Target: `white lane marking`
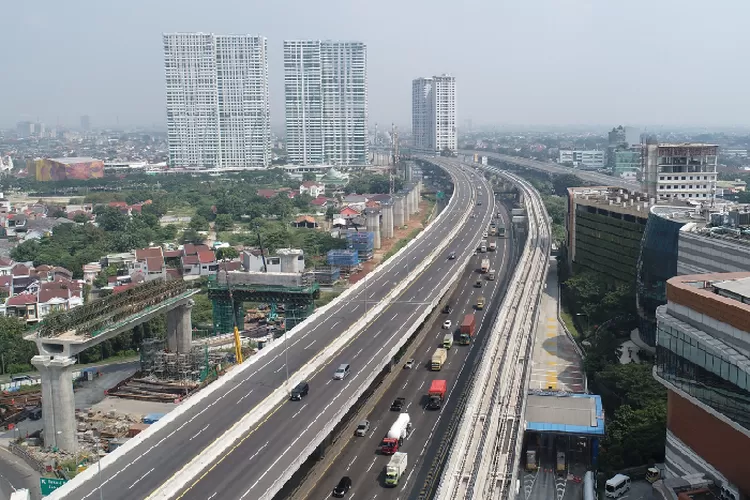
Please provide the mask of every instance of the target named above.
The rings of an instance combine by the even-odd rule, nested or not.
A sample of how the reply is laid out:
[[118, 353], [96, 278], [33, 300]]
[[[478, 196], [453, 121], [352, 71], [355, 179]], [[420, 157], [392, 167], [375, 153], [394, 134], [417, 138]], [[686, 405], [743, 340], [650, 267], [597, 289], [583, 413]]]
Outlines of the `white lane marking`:
[[404, 484], [404, 485], [401, 490], [403, 491], [406, 487], [415, 469], [416, 468], [412, 468], [412, 469], [408, 475]]
[[353, 357], [353, 359], [357, 357], [362, 353], [363, 349], [359, 349], [359, 350]]
[[278, 369], [274, 371], [275, 374], [280, 372], [286, 365], [287, 364], [282, 364]]
[[247, 397], [255, 390], [253, 389], [251, 389], [248, 393], [241, 397], [236, 403], [237, 404], [238, 404]]
[[378, 336], [379, 334], [383, 332], [382, 328], [381, 330], [380, 330], [372, 337], [374, 338]]
[[335, 328], [337, 324], [338, 325], [340, 323], [340, 319], [339, 321], [337, 321], [332, 325], [331, 329]]
[[206, 426], [201, 429], [194, 435], [188, 440], [191, 441], [207, 429], [210, 425], [211, 424], [207, 424]]
[[264, 449], [269, 445], [270, 441], [267, 441], [264, 445], [257, 450], [253, 455], [249, 457], [249, 461], [251, 461]]
[[391, 319], [391, 321], [395, 320], [395, 319], [398, 315], [398, 313], [396, 313]]
[[300, 414], [300, 413], [307, 405], [307, 403], [306, 403], [292, 416], [292, 420], [293, 419]]
[[421, 390], [425, 383], [425, 381], [423, 381], [420, 386], [419, 385], [418, 391]]
[[329, 379], [326, 383], [325, 385], [327, 386], [328, 385], [332, 382], [332, 379]]
[[374, 296], [377, 292], [377, 291], [374, 292], [369, 295], [369, 298], [373, 298]]
[[135, 485], [143, 479], [155, 469], [153, 468], [151, 469], [133, 483], [128, 489], [132, 489]]
[[376, 459], [377, 458], [373, 458], [373, 460], [367, 470], [368, 473], [371, 470], [375, 463]]
[[406, 388], [408, 384], [408, 380], [402, 387], [402, 389], [406, 389]]
[[355, 456], [352, 460], [348, 465], [346, 469], [348, 471], [351, 467], [355, 461], [357, 457]]
[[207, 498], [207, 500], [211, 500], [215, 497], [216, 497], [218, 492], [214, 492], [212, 495]]
[[304, 348], [306, 350], [310, 348], [317, 340], [318, 339], [314, 340]]

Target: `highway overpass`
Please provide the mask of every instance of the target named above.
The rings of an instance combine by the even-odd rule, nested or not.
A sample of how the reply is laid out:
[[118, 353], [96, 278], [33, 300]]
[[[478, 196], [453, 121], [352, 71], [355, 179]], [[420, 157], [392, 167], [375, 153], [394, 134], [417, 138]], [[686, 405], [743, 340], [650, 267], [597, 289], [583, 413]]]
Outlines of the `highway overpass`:
[[[459, 270], [469, 259], [492, 215], [493, 203], [488, 183], [473, 171], [436, 159], [453, 176], [455, 189], [448, 206], [420, 236], [356, 287], [294, 329], [283, 344], [267, 349], [193, 397], [121, 449], [103, 459], [101, 471], [93, 466], [48, 498], [95, 498], [101, 495], [108, 499], [163, 498], [270, 498], [323, 439], [371, 381], [391, 359], [456, 278]], [[287, 390], [303, 378], [310, 383], [310, 395], [301, 402], [286, 401]], [[344, 381], [331, 381], [332, 372], [342, 361], [352, 365], [352, 375]], [[448, 253], [455, 251], [459, 258], [447, 261]], [[475, 219], [468, 216], [473, 210], [480, 214]], [[480, 194], [475, 187], [485, 185]]]
[[563, 166], [553, 162], [545, 162], [532, 159], [480, 150], [460, 150], [458, 154], [472, 157], [467, 159], [470, 163], [473, 162], [473, 155], [476, 154], [487, 157], [496, 162], [504, 162], [526, 168], [557, 175], [568, 174], [574, 175], [585, 181], [602, 186], [610, 186], [619, 187], [634, 191], [641, 191], [640, 183], [596, 172], [582, 170]]

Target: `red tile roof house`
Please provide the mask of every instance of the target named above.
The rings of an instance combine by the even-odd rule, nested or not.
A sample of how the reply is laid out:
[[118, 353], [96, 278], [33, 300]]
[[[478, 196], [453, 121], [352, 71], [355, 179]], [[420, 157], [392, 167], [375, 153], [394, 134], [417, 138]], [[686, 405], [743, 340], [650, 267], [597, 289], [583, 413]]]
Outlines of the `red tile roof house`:
[[166, 279], [166, 268], [163, 251], [161, 247], [148, 247], [150, 248], [138, 249], [135, 250], [135, 259], [129, 266], [129, 274], [140, 273], [146, 281], [157, 279]]
[[192, 276], [190, 277], [204, 276], [214, 274], [218, 271], [218, 266], [214, 252], [208, 246], [204, 245], [185, 244], [183, 247], [182, 268], [184, 277]]
[[28, 323], [36, 323], [52, 312], [60, 310], [68, 310], [83, 304], [83, 288], [79, 282], [59, 277], [58, 281], [37, 283], [29, 287], [29, 291], [8, 298], [0, 308], [5, 315], [22, 318]]

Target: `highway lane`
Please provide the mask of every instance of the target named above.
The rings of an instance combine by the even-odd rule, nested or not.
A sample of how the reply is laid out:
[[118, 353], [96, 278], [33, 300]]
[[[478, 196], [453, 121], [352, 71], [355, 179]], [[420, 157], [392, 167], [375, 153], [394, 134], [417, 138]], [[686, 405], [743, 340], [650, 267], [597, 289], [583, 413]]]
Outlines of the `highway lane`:
[[[429, 232], [399, 257], [385, 264], [385, 268], [345, 300], [337, 304], [293, 336], [286, 347], [279, 347], [276, 352], [245, 370], [242, 377], [213, 391], [200, 403], [179, 416], [176, 420], [102, 469], [103, 495], [109, 499], [144, 498], [198, 455], [246, 414], [266, 399], [276, 389], [285, 383], [287, 367], [291, 375], [321, 351], [362, 316], [369, 304], [376, 304], [434, 249], [438, 241], [456, 225], [473, 201], [474, 192], [472, 174], [456, 170], [454, 181], [455, 202], [441, 219], [429, 227]], [[97, 475], [82, 484], [79, 482], [75, 491], [70, 493], [69, 498], [94, 498], [98, 496], [99, 476]]]
[[[489, 224], [492, 207], [489, 187], [483, 179], [485, 185], [480, 195], [484, 204], [475, 208], [480, 215], [475, 219], [469, 218], [455, 239], [431, 267], [424, 272], [372, 322], [364, 329], [321, 370], [309, 379], [310, 395], [301, 402], [285, 402], [275, 408], [266, 420], [251, 428], [238, 443], [177, 497], [182, 498], [259, 498], [274, 486], [281, 486], [277, 480], [297, 457], [300, 451], [325, 425], [357, 391], [364, 378], [372, 372], [375, 364], [382, 359], [403, 334], [412, 324], [427, 302], [431, 302], [452, 274], [459, 272], [459, 263], [476, 245], [481, 237], [481, 229]], [[344, 362], [352, 364], [352, 375], [344, 381], [332, 381], [331, 376], [337, 365]], [[474, 178], [472, 182], [478, 183], [481, 178], [469, 172], [460, 173]], [[447, 255], [454, 250], [458, 255], [457, 260], [448, 260]]]
[[633, 191], [641, 191], [641, 187], [640, 183], [626, 180], [621, 178], [597, 172], [587, 171], [563, 166], [553, 162], [545, 162], [532, 159], [480, 150], [460, 150], [458, 154], [465, 154], [470, 155], [477, 154], [505, 162], [533, 169], [555, 174], [572, 174], [586, 181], [594, 183], [598, 185], [621, 187]]
[[[456, 397], [454, 391], [463, 389], [457, 382], [472, 353], [488, 329], [494, 312], [490, 304], [500, 302], [512, 257], [512, 239], [498, 239], [498, 250], [472, 257], [455, 291], [449, 299], [453, 309], [449, 315], [437, 311], [434, 331], [428, 333], [422, 343], [415, 348], [415, 368], [402, 371], [367, 417], [373, 429], [366, 437], [353, 437], [332, 466], [326, 472], [306, 498], [312, 500], [327, 498], [341, 477], [347, 475], [353, 479], [352, 497], [364, 499], [385, 498], [407, 498], [410, 491], [421, 488], [419, 471], [433, 462], [428, 446], [442, 436], [440, 424], [444, 424], [450, 416], [451, 404]], [[376, 450], [383, 437], [399, 414], [390, 410], [390, 403], [397, 397], [404, 397], [408, 403], [404, 410], [409, 413], [414, 429], [400, 450], [408, 453], [408, 466], [404, 476], [396, 488], [384, 487], [384, 471], [390, 457], [377, 454]], [[439, 346], [446, 331], [440, 327], [445, 319], [451, 319], [454, 326], [459, 325], [464, 315], [472, 312], [476, 315], [478, 335], [470, 346], [455, 345], [450, 351], [446, 366], [439, 372], [432, 372], [428, 367], [433, 351]], [[440, 411], [425, 410], [426, 395], [432, 380], [447, 379], [449, 390], [446, 403]], [[481, 275], [477, 271], [484, 257], [491, 258], [491, 267], [497, 271], [496, 281], [483, 280], [485, 285], [480, 289], [472, 286]], [[480, 294], [488, 303], [483, 311], [473, 309]], [[505, 214], [505, 207], [499, 209]], [[505, 220], [510, 220], [506, 213]]]

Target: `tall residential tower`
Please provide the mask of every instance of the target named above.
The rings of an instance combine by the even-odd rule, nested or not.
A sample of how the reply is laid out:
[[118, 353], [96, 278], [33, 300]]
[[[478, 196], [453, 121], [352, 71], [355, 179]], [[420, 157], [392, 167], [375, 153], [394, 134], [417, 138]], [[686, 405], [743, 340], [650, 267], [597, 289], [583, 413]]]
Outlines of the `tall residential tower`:
[[443, 75], [429, 78], [419, 78], [412, 81], [412, 132], [416, 150], [439, 152], [445, 149], [457, 151], [456, 101], [455, 76]]
[[173, 33], [163, 35], [165, 60], [169, 164], [176, 167], [220, 168], [241, 167], [268, 167], [271, 162], [271, 146], [267, 46], [267, 38], [248, 35], [219, 35], [199, 33]]
[[368, 109], [367, 78], [367, 56], [365, 43], [351, 42], [304, 40], [303, 41], [284, 41], [285, 95], [286, 135], [288, 160], [294, 164], [328, 164], [339, 165], [366, 164], [368, 159], [368, 142], [367, 131]]

